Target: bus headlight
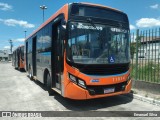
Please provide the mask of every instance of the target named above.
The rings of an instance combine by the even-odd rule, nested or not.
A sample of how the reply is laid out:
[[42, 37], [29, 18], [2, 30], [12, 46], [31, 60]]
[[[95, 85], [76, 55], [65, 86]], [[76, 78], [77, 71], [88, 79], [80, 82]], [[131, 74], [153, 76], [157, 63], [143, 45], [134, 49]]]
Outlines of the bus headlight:
[[78, 85], [84, 88], [86, 88], [85, 82], [82, 80], [78, 79]]
[[79, 86], [83, 88], [87, 88], [86, 87], [85, 81], [82, 80], [69, 73], [68, 72], [68, 76], [70, 80], [71, 81]]
[[71, 81], [77, 84], [77, 82], [76, 77], [70, 74], [69, 73], [69, 77]]

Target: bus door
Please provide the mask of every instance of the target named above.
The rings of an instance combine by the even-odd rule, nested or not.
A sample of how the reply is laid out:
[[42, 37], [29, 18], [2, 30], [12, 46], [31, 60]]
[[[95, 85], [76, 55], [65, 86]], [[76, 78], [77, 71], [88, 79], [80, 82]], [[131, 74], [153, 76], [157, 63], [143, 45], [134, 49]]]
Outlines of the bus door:
[[33, 76], [36, 76], [36, 43], [37, 37], [34, 37], [32, 41], [33, 42], [32, 45], [32, 66], [33, 72]]
[[52, 79], [53, 83], [52, 81], [52, 86], [53, 86], [60, 90], [61, 86], [61, 78], [63, 77], [62, 74], [63, 69], [62, 68], [63, 64], [62, 53], [63, 52], [62, 49], [62, 43], [63, 43], [60, 36], [60, 23], [58, 24], [54, 24], [52, 27], [52, 37], [53, 35], [52, 40], [52, 77], [53, 75]]

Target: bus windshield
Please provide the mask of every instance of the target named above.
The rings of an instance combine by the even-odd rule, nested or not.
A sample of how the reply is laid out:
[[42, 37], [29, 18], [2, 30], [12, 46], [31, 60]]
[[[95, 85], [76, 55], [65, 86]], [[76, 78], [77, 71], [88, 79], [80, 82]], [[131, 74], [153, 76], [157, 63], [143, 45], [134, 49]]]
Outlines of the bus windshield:
[[124, 63], [128, 63], [130, 59], [129, 42], [129, 31], [128, 29], [120, 28], [112, 26], [107, 25], [97, 24], [92, 25], [91, 23], [74, 22], [70, 22], [69, 25], [69, 35], [67, 51], [67, 59], [71, 62], [83, 64], [109, 64]]

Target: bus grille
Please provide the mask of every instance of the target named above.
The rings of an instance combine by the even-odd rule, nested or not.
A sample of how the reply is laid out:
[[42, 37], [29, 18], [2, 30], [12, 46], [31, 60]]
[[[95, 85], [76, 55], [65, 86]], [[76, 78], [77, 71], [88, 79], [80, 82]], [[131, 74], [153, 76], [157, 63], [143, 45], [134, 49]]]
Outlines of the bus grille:
[[[104, 94], [104, 89], [110, 88], [114, 88], [116, 90], [113, 92], [119, 92], [124, 90], [126, 85], [127, 85], [127, 81], [121, 83], [110, 85], [106, 85], [92, 86], [94, 85], [90, 86], [92, 85], [87, 86], [87, 90], [89, 91], [90, 95], [99, 95]], [[109, 94], [108, 92], [107, 94]]]

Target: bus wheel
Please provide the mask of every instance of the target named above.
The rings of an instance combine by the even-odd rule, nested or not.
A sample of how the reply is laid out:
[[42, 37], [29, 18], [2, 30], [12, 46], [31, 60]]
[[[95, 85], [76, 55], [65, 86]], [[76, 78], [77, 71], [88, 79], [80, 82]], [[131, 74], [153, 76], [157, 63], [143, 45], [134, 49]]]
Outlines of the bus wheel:
[[47, 73], [46, 78], [46, 83], [47, 81], [46, 86], [47, 90], [49, 94], [49, 95], [53, 95], [54, 93], [54, 92], [51, 88], [51, 78], [49, 73]]
[[29, 76], [30, 80], [33, 80], [32, 70], [30, 66], [29, 68]]

